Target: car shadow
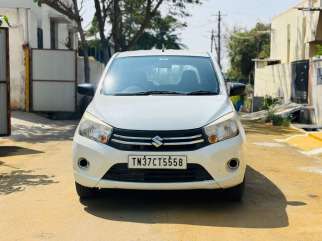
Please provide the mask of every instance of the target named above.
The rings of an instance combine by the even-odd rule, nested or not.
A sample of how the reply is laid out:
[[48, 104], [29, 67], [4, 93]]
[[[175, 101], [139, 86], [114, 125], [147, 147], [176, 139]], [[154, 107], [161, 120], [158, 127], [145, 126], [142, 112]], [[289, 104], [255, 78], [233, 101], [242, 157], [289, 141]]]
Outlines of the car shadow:
[[16, 156], [25, 155], [30, 155], [43, 153], [43, 152], [27, 148], [20, 147], [16, 146], [0, 146], [0, 157]]
[[288, 203], [283, 193], [276, 185], [263, 175], [252, 168], [248, 166], [247, 171], [247, 180], [245, 197], [243, 203], [234, 203], [225, 201], [222, 197], [221, 192], [201, 191], [152, 191], [128, 191], [112, 190], [104, 191], [100, 197], [82, 202], [84, 206], [85, 211], [97, 217], [110, 220], [140, 223], [157, 223], [184, 224], [204, 226], [252, 228], [278, 228], [285, 227], [289, 225], [286, 209]]

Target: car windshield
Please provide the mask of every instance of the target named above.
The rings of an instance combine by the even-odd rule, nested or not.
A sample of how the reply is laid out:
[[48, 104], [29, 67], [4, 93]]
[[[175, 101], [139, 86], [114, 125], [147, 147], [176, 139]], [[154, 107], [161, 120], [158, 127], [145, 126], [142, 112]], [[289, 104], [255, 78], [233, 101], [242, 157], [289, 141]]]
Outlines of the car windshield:
[[209, 57], [170, 56], [145, 56], [143, 57], [124, 57], [116, 58], [112, 63], [104, 81], [102, 92], [106, 95], [219, 95], [219, 83], [218, 78], [213, 66], [212, 61]]

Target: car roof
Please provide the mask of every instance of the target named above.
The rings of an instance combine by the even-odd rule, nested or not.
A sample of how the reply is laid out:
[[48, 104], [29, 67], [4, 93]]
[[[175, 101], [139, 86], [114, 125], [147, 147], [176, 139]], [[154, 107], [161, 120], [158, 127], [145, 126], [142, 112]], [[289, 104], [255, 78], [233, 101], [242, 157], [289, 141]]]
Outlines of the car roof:
[[163, 50], [165, 51], [159, 50], [139, 50], [137, 51], [129, 51], [117, 53], [116, 59], [117, 58], [128, 57], [147, 56], [182, 56], [201, 57], [210, 57], [210, 54], [206, 52], [198, 52], [186, 50]]

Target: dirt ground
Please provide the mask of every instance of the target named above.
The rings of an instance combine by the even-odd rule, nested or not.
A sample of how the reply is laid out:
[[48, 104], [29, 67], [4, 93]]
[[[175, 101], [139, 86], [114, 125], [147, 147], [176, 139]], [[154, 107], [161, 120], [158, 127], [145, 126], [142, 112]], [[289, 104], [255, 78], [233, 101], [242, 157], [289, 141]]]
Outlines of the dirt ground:
[[116, 240], [133, 241], [204, 241], [211, 240], [230, 241], [235, 240], [250, 241], [254, 240], [263, 241], [271, 240], [322, 241], [322, 158], [303, 155], [295, 148], [276, 141], [297, 134], [294, 130], [275, 128], [261, 124], [247, 123], [248, 140], [246, 157], [248, 162], [246, 193], [244, 202], [240, 204], [227, 203], [219, 197], [210, 197], [210, 192], [156, 192], [108, 191], [96, 199], [80, 203], [75, 192], [71, 161], [71, 149], [72, 137], [76, 122], [70, 121], [51, 121], [34, 115], [16, 112], [13, 121], [13, 136], [8, 139], [0, 138], [0, 241], [13, 241], [53, 240], [62, 241], [112, 241]]

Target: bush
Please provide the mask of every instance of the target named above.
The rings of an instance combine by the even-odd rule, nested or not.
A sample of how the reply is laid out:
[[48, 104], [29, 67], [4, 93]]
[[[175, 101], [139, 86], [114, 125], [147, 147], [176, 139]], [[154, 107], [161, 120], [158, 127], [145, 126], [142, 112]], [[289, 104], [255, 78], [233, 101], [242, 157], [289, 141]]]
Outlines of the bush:
[[276, 115], [273, 114], [270, 118], [271, 118], [272, 124], [275, 126], [280, 126], [289, 127], [291, 122], [290, 118], [288, 117], [284, 117]]
[[271, 109], [269, 109], [267, 114], [266, 121], [267, 122], [272, 122], [273, 119], [275, 115], [274, 111]]
[[232, 96], [234, 97], [230, 97], [230, 98], [232, 102], [235, 107], [237, 106], [237, 102], [240, 100], [240, 96]]
[[268, 110], [275, 106], [277, 103], [278, 105], [279, 100], [278, 98], [274, 98], [269, 96], [266, 96], [264, 99], [263, 109], [266, 110]]
[[315, 56], [321, 56], [322, 54], [322, 45], [318, 44], [317, 46], [316, 44], [316, 51]]
[[251, 112], [252, 108], [252, 98], [246, 98], [244, 105], [244, 111], [249, 112]]

